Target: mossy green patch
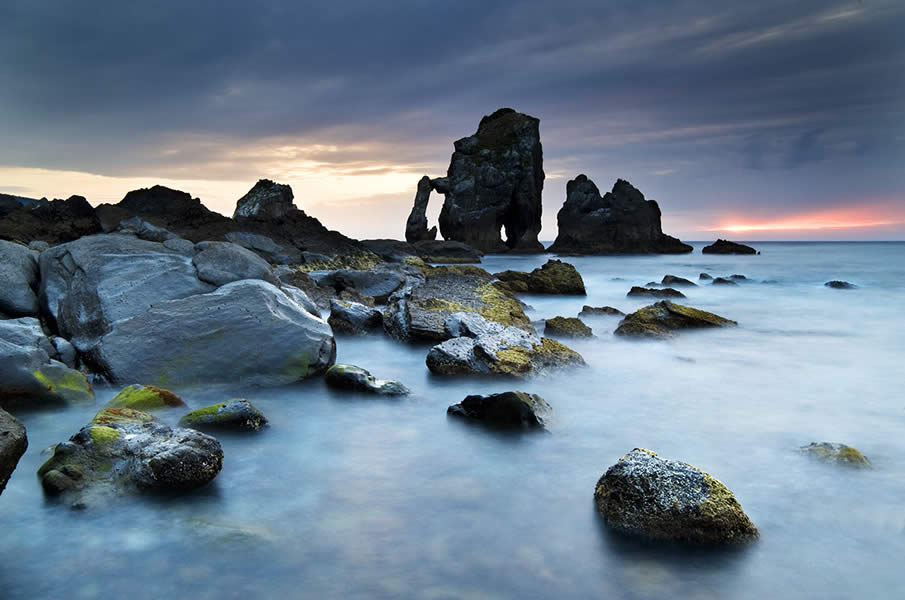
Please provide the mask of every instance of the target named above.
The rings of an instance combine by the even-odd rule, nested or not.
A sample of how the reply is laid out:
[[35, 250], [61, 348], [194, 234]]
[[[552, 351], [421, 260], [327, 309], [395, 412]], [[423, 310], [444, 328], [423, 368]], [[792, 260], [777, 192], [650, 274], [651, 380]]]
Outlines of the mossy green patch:
[[116, 440], [121, 434], [119, 431], [111, 427], [104, 425], [95, 425], [90, 428], [89, 433], [92, 441], [97, 444], [109, 444]]
[[125, 388], [107, 404], [105, 408], [129, 408], [146, 411], [185, 406], [183, 400], [173, 393], [167, 390], [154, 386], [131, 385]]
[[545, 327], [545, 332], [549, 335], [557, 335], [565, 337], [592, 337], [593, 334], [591, 328], [584, 324], [580, 319], [572, 317], [568, 318], [558, 316], [551, 319], [546, 320]]
[[139, 424], [152, 421], [156, 418], [148, 413], [140, 410], [128, 408], [106, 408], [98, 412], [89, 424], [95, 425], [126, 424]]
[[302, 264], [296, 265], [296, 269], [301, 272], [307, 272], [321, 270], [351, 269], [356, 270], [368, 270], [385, 261], [377, 255], [369, 251], [364, 251], [360, 254], [352, 256], [339, 256], [325, 260], [307, 262]]
[[49, 364], [41, 367], [32, 373], [33, 377], [46, 389], [48, 394], [69, 402], [88, 401], [93, 401], [94, 397], [93, 389], [84, 374], [76, 370], [60, 365]]

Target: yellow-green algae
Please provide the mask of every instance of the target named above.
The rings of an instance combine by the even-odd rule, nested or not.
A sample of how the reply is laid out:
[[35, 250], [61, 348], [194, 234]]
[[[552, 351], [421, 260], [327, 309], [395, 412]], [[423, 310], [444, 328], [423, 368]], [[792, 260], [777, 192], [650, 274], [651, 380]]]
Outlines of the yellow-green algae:
[[35, 370], [32, 374], [36, 381], [40, 383], [47, 390], [48, 394], [59, 397], [67, 401], [94, 400], [93, 390], [85, 375], [76, 370], [61, 366], [48, 365]]
[[183, 400], [173, 393], [167, 390], [154, 386], [131, 385], [125, 388], [110, 401], [105, 408], [130, 408], [144, 411], [184, 406]]
[[140, 410], [129, 408], [105, 408], [98, 412], [89, 424], [96, 425], [125, 424], [140, 424], [155, 420], [154, 416], [146, 412]]
[[294, 266], [299, 272], [307, 272], [319, 270], [335, 270], [339, 269], [368, 270], [386, 261], [370, 251], [364, 251], [363, 253], [355, 256], [338, 256], [327, 260], [307, 262]]
[[104, 425], [95, 425], [90, 428], [89, 434], [93, 442], [97, 444], [109, 444], [118, 438], [121, 434], [119, 431], [111, 427]]
[[524, 375], [540, 368], [573, 364], [578, 365], [584, 364], [583, 358], [576, 352], [555, 340], [544, 337], [530, 349], [519, 346], [514, 346], [496, 353], [497, 361], [491, 365], [497, 373], [511, 375]]

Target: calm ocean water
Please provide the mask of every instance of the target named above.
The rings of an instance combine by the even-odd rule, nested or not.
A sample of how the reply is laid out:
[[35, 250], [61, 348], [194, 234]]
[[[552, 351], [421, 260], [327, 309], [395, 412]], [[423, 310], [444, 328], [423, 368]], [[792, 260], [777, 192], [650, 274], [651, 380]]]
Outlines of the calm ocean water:
[[[795, 599], [902, 598], [905, 590], [905, 396], [903, 388], [905, 289], [905, 243], [760, 243], [761, 256], [706, 256], [699, 253], [683, 256], [566, 258], [584, 275], [588, 298], [524, 296], [533, 319], [576, 315], [583, 304], [614, 306], [628, 312], [648, 303], [624, 297], [629, 287], [674, 274], [696, 280], [699, 273], [745, 275], [752, 281], [737, 287], [698, 287], [686, 291], [689, 304], [739, 321], [739, 328], [685, 334], [670, 342], [634, 343], [612, 337], [618, 318], [587, 319], [597, 338], [567, 344], [583, 354], [590, 367], [523, 381], [434, 378], [423, 363], [428, 348], [404, 346], [380, 337], [338, 340], [338, 360], [363, 366], [379, 377], [400, 379], [416, 392], [401, 400], [332, 393], [318, 380], [278, 389], [222, 387], [177, 390], [193, 408], [243, 395], [265, 412], [273, 425], [261, 434], [222, 436], [226, 465], [214, 484], [188, 497], [126, 499], [107, 507], [77, 512], [44, 500], [35, 472], [43, 461], [42, 450], [78, 431], [98, 409], [88, 407], [21, 415], [31, 444], [0, 500], [0, 599], [9, 600], [47, 598], [425, 598]], [[728, 484], [761, 532], [761, 541], [738, 551], [700, 551], [646, 544], [610, 535], [593, 508], [594, 485], [606, 468], [637, 445], [698, 466]], [[518, 389], [541, 394], [555, 410], [548, 434], [498, 434], [446, 418], [445, 408], [468, 394]], [[858, 447], [875, 465], [872, 471], [853, 471], [809, 461], [796, 448], [813, 441], [838, 441]], [[483, 268], [531, 270], [549, 257], [488, 257]], [[832, 278], [859, 284], [852, 292], [823, 287]], [[97, 404], [103, 405], [116, 390], [100, 389]], [[162, 416], [174, 424], [180, 413]]]

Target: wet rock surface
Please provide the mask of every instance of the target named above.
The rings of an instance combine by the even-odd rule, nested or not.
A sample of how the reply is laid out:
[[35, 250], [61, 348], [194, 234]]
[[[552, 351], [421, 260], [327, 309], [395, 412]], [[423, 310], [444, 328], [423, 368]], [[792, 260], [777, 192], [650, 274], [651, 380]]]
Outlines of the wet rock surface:
[[328, 322], [334, 332], [351, 335], [365, 335], [383, 327], [383, 315], [381, 311], [375, 308], [358, 303], [333, 299], [330, 304], [331, 310]]
[[800, 447], [801, 452], [815, 459], [825, 462], [832, 463], [855, 468], [871, 468], [871, 462], [860, 451], [853, 447], [841, 443], [819, 442], [812, 442], [810, 445]]
[[245, 431], [258, 431], [267, 425], [268, 421], [264, 414], [246, 399], [235, 398], [230, 400], [191, 411], [182, 417], [179, 422], [179, 427], [188, 428], [204, 431], [220, 431], [224, 430]]
[[411, 392], [405, 385], [396, 381], [376, 379], [369, 371], [357, 366], [346, 364], [334, 364], [325, 375], [325, 381], [328, 386], [339, 389], [380, 395], [395, 396], [407, 395]]
[[578, 317], [603, 316], [625, 316], [625, 313], [613, 307], [608, 306], [598, 307], [593, 307], [588, 305], [584, 305]]
[[550, 259], [545, 264], [529, 273], [509, 270], [493, 274], [503, 283], [505, 288], [515, 293], [519, 292], [541, 294], [582, 295], [587, 295], [582, 277], [574, 266], [557, 259]]
[[0, 408], [0, 495], [2, 493], [21, 456], [25, 453], [28, 445], [26, 430], [18, 420]]
[[108, 402], [105, 408], [118, 408], [136, 410], [148, 412], [173, 408], [184, 407], [185, 403], [182, 399], [171, 391], [154, 386], [145, 386], [134, 384], [125, 388], [121, 391]]
[[593, 337], [592, 329], [585, 324], [578, 318], [558, 317], [560, 316], [545, 320], [545, 334], [560, 337], [586, 338]]
[[661, 281], [661, 285], [668, 286], [678, 286], [695, 287], [698, 285], [693, 282], [687, 279], [680, 277], [672, 275], [666, 274]]
[[626, 316], [619, 325], [614, 334], [619, 336], [663, 339], [671, 337], [683, 330], [719, 327], [734, 326], [738, 323], [725, 318], [705, 311], [677, 304], [664, 300], [648, 306]]
[[450, 406], [447, 410], [447, 414], [499, 428], [540, 429], [545, 427], [544, 419], [552, 410], [548, 403], [538, 395], [515, 391], [511, 391], [484, 396], [480, 395], [469, 395], [460, 403]]

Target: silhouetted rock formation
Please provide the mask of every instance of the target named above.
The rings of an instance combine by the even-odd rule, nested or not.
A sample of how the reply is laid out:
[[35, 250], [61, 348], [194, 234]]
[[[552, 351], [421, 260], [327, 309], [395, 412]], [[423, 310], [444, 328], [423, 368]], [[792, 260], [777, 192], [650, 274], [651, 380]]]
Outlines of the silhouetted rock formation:
[[[446, 196], [439, 220], [440, 230], [444, 239], [464, 242], [483, 252], [539, 252], [544, 249], [537, 239], [541, 226], [541, 195], [544, 179], [542, 149], [539, 134], [539, 120], [505, 107], [482, 119], [474, 135], [457, 140], [446, 177], [431, 180], [433, 188]], [[505, 243], [500, 234], [503, 227], [506, 234]]]
[[263, 179], [258, 181], [246, 195], [239, 199], [233, 216], [235, 220], [250, 219], [269, 221], [279, 221], [291, 212], [297, 210], [293, 202], [294, 197], [290, 185], [279, 184], [270, 180]]
[[66, 200], [56, 200], [50, 201], [43, 199], [33, 203], [28, 203], [0, 217], [0, 239], [18, 241], [26, 244], [35, 240], [41, 240], [53, 245], [74, 240], [80, 237], [101, 232], [101, 227], [94, 209], [83, 196], [72, 196]]
[[752, 247], [742, 244], [721, 239], [718, 239], [715, 243], [705, 247], [702, 249], [702, 253], [707, 254], [757, 254], [757, 251]]
[[437, 229], [435, 226], [428, 230], [427, 225], [428, 224], [426, 212], [432, 187], [431, 180], [426, 174], [419, 180], [412, 210], [407, 221], [405, 235], [407, 242], [412, 243], [423, 241], [432, 241], [436, 239]]
[[582, 174], [567, 183], [567, 199], [557, 215], [559, 231], [558, 237], [549, 250], [553, 252], [592, 254], [631, 254], [662, 253], [667, 254], [692, 252], [692, 247], [662, 232], [660, 209], [656, 201], [645, 199], [642, 193], [625, 180], [617, 180], [612, 191], [602, 196], [594, 182]]

